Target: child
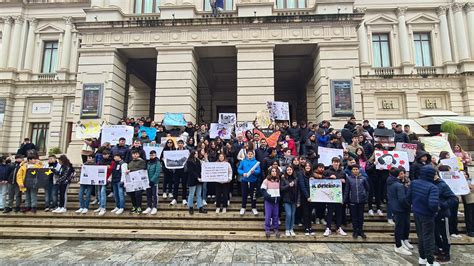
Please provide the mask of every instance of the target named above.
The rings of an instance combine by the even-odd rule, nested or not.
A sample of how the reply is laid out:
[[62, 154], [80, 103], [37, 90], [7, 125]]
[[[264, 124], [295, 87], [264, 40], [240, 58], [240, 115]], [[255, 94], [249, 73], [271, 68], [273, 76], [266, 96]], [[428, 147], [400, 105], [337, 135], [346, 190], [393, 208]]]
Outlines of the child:
[[[54, 175], [52, 172], [49, 176], [48, 182], [45, 186], [44, 188], [45, 196], [45, 207], [44, 211], [47, 212], [54, 210], [57, 206], [58, 191], [58, 187], [54, 182]], [[50, 155], [48, 158], [48, 166], [51, 170], [55, 169], [58, 165], [57, 159], [55, 155]]]
[[310, 187], [309, 180], [313, 178], [312, 175], [312, 166], [310, 162], [306, 162], [304, 166], [303, 172], [298, 178], [298, 185], [300, 193], [300, 199], [302, 216], [303, 224], [305, 231], [305, 236], [315, 235], [312, 229], [311, 224], [311, 208]]
[[260, 175], [261, 171], [260, 165], [258, 165], [252, 170], [253, 167], [258, 163], [254, 156], [254, 151], [250, 149], [251, 150], [247, 150], [247, 158], [240, 162], [238, 170], [238, 174], [242, 176], [241, 180], [242, 196], [242, 207], [240, 211], [240, 216], [245, 214], [246, 205], [247, 201], [247, 197], [250, 192], [251, 198], [251, 203], [252, 211], [254, 215], [258, 215], [258, 212], [256, 208], [256, 189], [255, 185], [257, 181], [258, 176]]
[[277, 238], [280, 237], [279, 228], [279, 210], [280, 188], [280, 173], [278, 168], [272, 168], [269, 175], [267, 177], [262, 183], [261, 188], [261, 192], [265, 200], [264, 202], [265, 212], [265, 234], [268, 239], [270, 236], [270, 230], [271, 228], [270, 223], [270, 219]]
[[21, 196], [21, 192], [18, 185], [16, 181], [16, 175], [18, 171], [19, 170], [24, 158], [22, 154], [18, 154], [16, 155], [15, 156], [15, 161], [11, 166], [11, 167], [8, 184], [9, 185], [8, 190], [8, 201], [7, 206], [4, 211], [4, 213], [9, 213], [14, 210], [13, 209], [13, 204], [15, 200], [15, 207], [14, 209], [15, 213], [19, 212], [20, 210], [20, 206], [22, 201]]
[[[335, 214], [337, 233], [342, 236], [347, 236], [347, 233], [345, 233], [341, 226], [342, 225], [343, 209], [343, 203], [327, 203], [327, 208], [328, 210], [326, 218], [327, 223], [325, 231], [323, 235], [326, 237], [331, 234], [331, 229], [334, 212]], [[332, 165], [325, 171], [323, 175], [325, 179], [339, 179], [344, 186], [346, 175], [344, 171], [341, 166], [341, 161], [339, 157], [335, 157], [331, 159]]]
[[[325, 219], [324, 220], [325, 216], [327, 204], [322, 202], [314, 202], [316, 203], [312, 203], [312, 207], [314, 207], [315, 211], [315, 224], [321, 224], [326, 225], [327, 223]], [[325, 166], [321, 163], [318, 163], [316, 168], [313, 172], [313, 178], [318, 179], [323, 179], [324, 177]]]
[[285, 173], [282, 177], [280, 183], [281, 199], [282, 199], [285, 211], [285, 234], [287, 237], [292, 236], [297, 236], [294, 232], [294, 228], [296, 208], [296, 204], [298, 200], [298, 194], [297, 177], [294, 171], [293, 166], [287, 166]]
[[116, 207], [111, 212], [119, 215], [123, 213], [125, 205], [124, 184], [125, 176], [128, 169], [128, 165], [124, 162], [120, 153], [116, 153], [114, 156], [114, 167], [111, 175], [108, 180], [112, 185], [113, 193], [115, 201]]
[[6, 208], [6, 197], [8, 189], [9, 184], [8, 180], [11, 173], [12, 169], [10, 162], [10, 160], [3, 156], [0, 156], [0, 211], [4, 211]]
[[43, 168], [43, 166], [39, 160], [38, 156], [35, 154], [29, 154], [27, 157], [27, 162], [23, 162], [20, 167], [18, 171], [16, 176], [16, 180], [21, 192], [26, 193], [25, 207], [21, 212], [26, 212], [30, 211], [36, 214], [37, 208], [37, 201], [38, 187], [25, 187], [25, 181], [27, 169], [34, 168]]
[[351, 170], [351, 175], [347, 178], [346, 182], [346, 186], [344, 192], [344, 201], [349, 204], [352, 219], [353, 233], [353, 238], [356, 239], [359, 235], [364, 239], [368, 238], [363, 231], [364, 213], [364, 206], [367, 200], [368, 196], [369, 187], [367, 179], [362, 176], [360, 172], [359, 165], [356, 164], [349, 166], [349, 170]]
[[161, 165], [156, 155], [156, 151], [152, 150], [150, 153], [150, 159], [147, 165], [147, 169], [149, 181], [149, 185], [150, 187], [146, 189], [147, 201], [147, 209], [142, 214], [148, 214], [155, 215], [157, 212], [157, 206], [158, 202], [157, 191], [159, 176], [161, 172]]
[[409, 243], [408, 238], [410, 227], [410, 206], [408, 202], [408, 187], [403, 184], [406, 177], [406, 173], [404, 168], [390, 168], [390, 174], [387, 180], [387, 192], [388, 204], [393, 213], [395, 221], [395, 230], [394, 234], [395, 238], [395, 252], [404, 255], [413, 255], [410, 251], [414, 247]]
[[[97, 187], [99, 202], [99, 208], [93, 211], [98, 214], [99, 216], [103, 216], [106, 212], [106, 203], [107, 197], [106, 193], [107, 185], [108, 182], [106, 181], [106, 184], [95, 186]], [[110, 150], [106, 149], [104, 150], [103, 150], [101, 158], [97, 164], [98, 165], [103, 165], [108, 166], [107, 168], [106, 179], [107, 181], [111, 175], [114, 164], [115, 164], [111, 157], [111, 153]]]
[[231, 165], [227, 162], [226, 157], [224, 153], [220, 153], [218, 156], [218, 162], [225, 163], [227, 167], [227, 178], [226, 182], [219, 183], [215, 182], [216, 194], [216, 213], [218, 213], [222, 211], [222, 213], [226, 213], [226, 209], [228, 205], [229, 196], [230, 188], [230, 183], [232, 179], [233, 174]]
[[[80, 183], [79, 198], [80, 207], [79, 209], [75, 211], [75, 213], [82, 214], [86, 214], [88, 211], [89, 206], [90, 202], [90, 198], [92, 190], [94, 187], [93, 185], [81, 184]], [[87, 155], [87, 161], [83, 164], [86, 165], [95, 165], [94, 154], [89, 154], [91, 155]], [[85, 198], [84, 200], [84, 196], [85, 194]]]
[[198, 158], [198, 151], [193, 150], [190, 154], [186, 163], [186, 168], [188, 190], [188, 198], [187, 202], [189, 210], [189, 214], [192, 215], [195, 213], [193, 208], [194, 204], [194, 199], [195, 193], [197, 200], [197, 206], [199, 210], [199, 213], [207, 213], [207, 210], [203, 207], [202, 192], [203, 184], [201, 178], [201, 162]]
[[[126, 170], [126, 174], [129, 174], [131, 172], [142, 170], [147, 170], [146, 162], [140, 156], [140, 152], [137, 150], [133, 150], [132, 153], [132, 160], [128, 165], [128, 169]], [[142, 194], [143, 190], [136, 190], [138, 191], [133, 191], [127, 193], [131, 199], [132, 203], [132, 208], [131, 213], [134, 214], [141, 214], [142, 212], [141, 206], [142, 200]]]

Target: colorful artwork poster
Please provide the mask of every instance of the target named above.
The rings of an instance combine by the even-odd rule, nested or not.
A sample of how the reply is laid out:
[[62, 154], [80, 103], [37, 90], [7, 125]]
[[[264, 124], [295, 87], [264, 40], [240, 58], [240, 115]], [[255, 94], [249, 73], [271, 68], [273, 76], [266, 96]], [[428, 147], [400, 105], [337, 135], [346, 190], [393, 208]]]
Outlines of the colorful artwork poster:
[[351, 80], [331, 80], [331, 85], [332, 107], [332, 111], [334, 116], [351, 116], [354, 112], [352, 96], [352, 84]]
[[343, 203], [343, 197], [342, 184], [341, 180], [337, 179], [310, 179], [310, 194], [311, 202], [335, 203]]
[[222, 139], [229, 139], [231, 138], [232, 130], [233, 126], [229, 124], [223, 124], [215, 123], [211, 123], [209, 133], [211, 139], [215, 139], [215, 138], [219, 137]]
[[409, 171], [409, 163], [408, 156], [407, 152], [403, 151], [389, 151], [385, 150], [383, 151], [375, 151], [375, 159], [376, 169], [381, 170], [389, 170], [394, 167], [404, 167], [405, 171]]

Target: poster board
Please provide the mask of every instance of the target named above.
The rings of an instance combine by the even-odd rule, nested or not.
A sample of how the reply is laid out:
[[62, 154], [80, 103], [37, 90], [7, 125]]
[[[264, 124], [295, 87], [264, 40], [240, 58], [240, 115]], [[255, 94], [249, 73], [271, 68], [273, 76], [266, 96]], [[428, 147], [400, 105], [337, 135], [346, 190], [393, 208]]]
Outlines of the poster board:
[[448, 151], [450, 155], [450, 157], [454, 157], [455, 156], [453, 152], [450, 144], [446, 136], [433, 136], [429, 137], [419, 137], [419, 139], [424, 145], [424, 147], [425, 151], [437, 157], [439, 157], [440, 152], [443, 151]]
[[163, 160], [166, 168], [171, 169], [183, 169], [185, 165], [190, 153], [189, 150], [173, 150], [171, 151], [163, 151]]
[[240, 134], [245, 135], [245, 133], [247, 130], [251, 130], [251, 132], [254, 128], [254, 127], [253, 123], [249, 122], [243, 122], [241, 123], [236, 123], [235, 126], [235, 134], [238, 135]]
[[463, 162], [462, 164], [461, 158], [457, 157], [450, 157], [452, 158], [444, 159], [440, 160], [440, 164], [449, 166], [451, 169], [451, 171], [463, 171], [464, 169]]
[[132, 192], [136, 191], [145, 190], [150, 187], [149, 186], [149, 182], [147, 170], [139, 170], [131, 172], [125, 176], [125, 180], [124, 185], [127, 193], [128, 192]]
[[218, 122], [220, 124], [231, 125], [235, 125], [237, 121], [236, 114], [234, 113], [219, 113], [219, 117]]
[[331, 166], [333, 157], [337, 157], [341, 159], [342, 162], [343, 158], [343, 154], [344, 150], [342, 149], [337, 149], [322, 147], [318, 147], [318, 154], [319, 156], [318, 163], [322, 163], [326, 166]]
[[256, 126], [263, 129], [264, 128], [268, 128], [269, 126], [272, 122], [271, 116], [269, 110], [265, 109], [265, 110], [258, 111], [256, 115]]
[[139, 137], [141, 136], [141, 132], [144, 131], [148, 134], [147, 135], [152, 142], [156, 137], [156, 135], [157, 129], [154, 127], [149, 127], [141, 126], [139, 129], [138, 135]]
[[106, 184], [107, 174], [107, 166], [105, 165], [83, 165], [81, 168], [80, 180], [80, 184], [85, 185], [104, 185]]
[[51, 177], [49, 176], [54, 173], [53, 172], [50, 168], [30, 168], [26, 170], [26, 172], [24, 184], [26, 188], [43, 188], [48, 184]]
[[230, 139], [231, 137], [232, 129], [232, 125], [221, 124], [217, 123], [211, 123], [209, 133], [211, 139], [215, 139], [215, 138], [219, 137], [223, 139]]
[[310, 179], [310, 194], [311, 202], [339, 203], [343, 203], [343, 197], [342, 184], [341, 180], [337, 179]]
[[104, 84], [83, 84], [83, 93], [81, 103], [80, 115], [81, 119], [84, 118], [99, 118], [101, 115], [102, 102], [103, 94], [103, 90]]
[[75, 130], [75, 135], [77, 139], [81, 139], [83, 140], [87, 138], [91, 138], [91, 139], [95, 138], [99, 139], [100, 135], [104, 122], [86, 121], [88, 122], [82, 123], [79, 121], [80, 122], [76, 123]]
[[126, 139], [126, 143], [127, 145], [131, 145], [133, 141], [134, 132], [134, 128], [132, 126], [120, 125], [107, 125], [102, 128], [102, 132], [101, 145], [108, 141], [111, 145], [115, 145], [118, 144], [120, 138], [123, 137]]
[[386, 150], [382, 151], [375, 151], [375, 155], [376, 169], [381, 170], [389, 170], [393, 167], [397, 167], [397, 168], [401, 166], [405, 168], [406, 171], [409, 171], [409, 164], [408, 155], [406, 152], [402, 151], [389, 151]]
[[186, 124], [187, 124], [183, 113], [166, 113], [163, 120], [163, 125], [169, 127], [177, 126], [178, 127], [186, 126]]
[[146, 155], [146, 160], [150, 160], [150, 152], [155, 150], [157, 158], [160, 158], [164, 148], [165, 143], [163, 143], [159, 145], [145, 145], [144, 144], [143, 149]]
[[415, 160], [417, 148], [417, 144], [406, 143], [402, 143], [398, 142], [396, 145], [395, 150], [398, 151], [403, 151], [407, 152], [409, 162], [414, 162]]
[[353, 102], [352, 95], [352, 80], [331, 80], [331, 94], [332, 112], [334, 116], [350, 116], [354, 114]]
[[459, 196], [462, 195], [466, 195], [470, 193], [469, 185], [465, 177], [463, 172], [457, 171], [452, 171], [448, 172], [439, 172], [440, 176], [446, 183], [451, 189], [455, 195]]
[[290, 120], [289, 103], [287, 102], [271, 101], [267, 101], [267, 109], [268, 109], [270, 113], [270, 117], [274, 120], [279, 120], [288, 121]]
[[201, 176], [202, 182], [211, 182], [226, 183], [230, 181], [232, 177], [233, 176], [229, 176], [229, 174], [228, 170], [229, 164], [226, 162], [203, 162], [201, 165]]

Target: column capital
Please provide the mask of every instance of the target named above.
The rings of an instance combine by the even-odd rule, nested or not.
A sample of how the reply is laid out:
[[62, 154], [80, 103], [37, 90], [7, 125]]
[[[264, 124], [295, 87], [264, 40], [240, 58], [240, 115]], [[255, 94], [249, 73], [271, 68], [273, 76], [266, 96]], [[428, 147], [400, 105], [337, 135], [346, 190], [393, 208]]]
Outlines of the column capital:
[[73, 20], [72, 16], [66, 16], [62, 18], [65, 20], [65, 24], [68, 25], [72, 25], [73, 21]]
[[10, 26], [13, 22], [14, 21], [12, 16], [5, 16], [7, 17], [3, 17], [4, 23], [6, 24], [10, 24]]
[[465, 3], [461, 3], [457, 2], [458, 3], [453, 3], [452, 6], [453, 12], [456, 13], [462, 11], [463, 7], [464, 7]]
[[32, 27], [36, 28], [38, 25], [38, 21], [39, 23], [38, 19], [34, 18], [29, 18], [29, 22]]
[[448, 6], [439, 6], [436, 10], [437, 15], [439, 16], [446, 15], [446, 12], [448, 8]]
[[25, 20], [23, 16], [16, 16], [14, 17], [15, 21], [15, 24], [22, 24], [24, 21]]
[[359, 7], [355, 8], [356, 13], [365, 13], [367, 9], [366, 7]]
[[397, 17], [405, 16], [405, 14], [408, 8], [406, 7], [398, 7], [396, 10]]
[[467, 3], [466, 3], [464, 7], [466, 11], [466, 12], [470, 12], [474, 11], [474, 4], [473, 2], [469, 2]]

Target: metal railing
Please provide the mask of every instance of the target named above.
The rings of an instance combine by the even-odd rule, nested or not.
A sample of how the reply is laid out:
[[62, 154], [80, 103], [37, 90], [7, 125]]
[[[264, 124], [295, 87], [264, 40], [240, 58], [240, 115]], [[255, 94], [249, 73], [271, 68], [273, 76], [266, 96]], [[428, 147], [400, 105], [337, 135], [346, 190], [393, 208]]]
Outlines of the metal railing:
[[437, 74], [437, 68], [432, 66], [427, 66], [429, 67], [415, 67], [416, 71], [417, 74], [423, 76], [432, 76]]
[[40, 73], [42, 74], [38, 74], [38, 80], [45, 81], [51, 81], [56, 80], [56, 73]]
[[374, 70], [375, 75], [378, 76], [386, 78], [390, 78], [394, 76], [394, 72], [395, 72], [393, 67], [376, 67], [378, 68], [373, 68]]

